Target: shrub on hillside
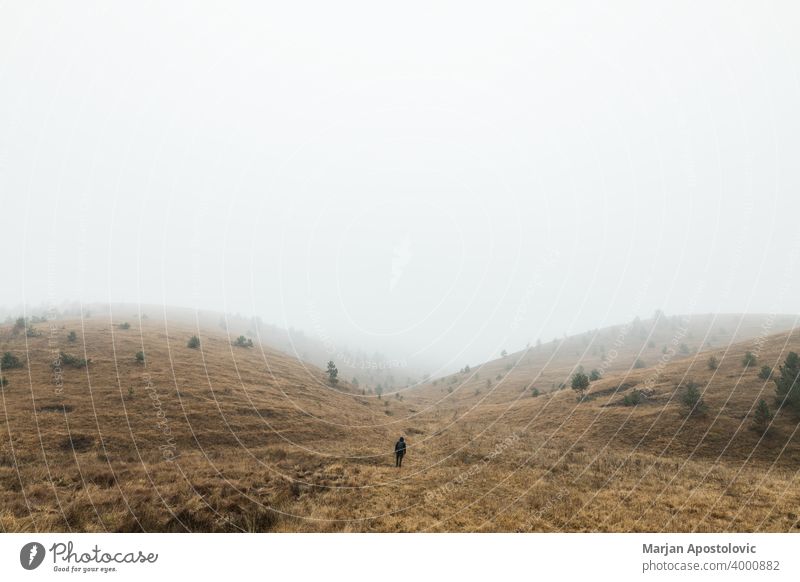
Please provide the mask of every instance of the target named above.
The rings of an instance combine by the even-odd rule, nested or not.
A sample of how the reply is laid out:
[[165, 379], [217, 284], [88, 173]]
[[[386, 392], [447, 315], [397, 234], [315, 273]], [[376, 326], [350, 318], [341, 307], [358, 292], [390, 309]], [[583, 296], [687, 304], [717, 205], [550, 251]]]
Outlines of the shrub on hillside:
[[200, 340], [198, 336], [197, 335], [193, 335], [188, 341], [187, 343], [187, 347], [193, 349], [198, 349], [200, 346]]
[[539, 392], [538, 388], [533, 388], [531, 391], [531, 396], [534, 397], [538, 397], [540, 394], [540, 390]]
[[8, 384], [8, 380], [4, 377], [0, 376], [0, 389], [4, 389]]
[[768, 380], [771, 378], [772, 374], [772, 368], [769, 366], [766, 365], [762, 366], [759, 372], [758, 377], [763, 380]]
[[631, 393], [624, 396], [622, 402], [624, 406], [635, 406], [641, 403], [642, 399], [643, 400], [641, 391], [635, 388]]
[[248, 348], [253, 347], [253, 343], [252, 339], [248, 339], [243, 335], [241, 335], [235, 340], [234, 345], [240, 347]]
[[138, 363], [143, 364], [145, 361], [145, 355], [143, 351], [137, 351], [135, 355], [135, 361]]
[[592, 382], [599, 380], [602, 376], [599, 370], [595, 369], [592, 369], [589, 375], [589, 380]]
[[742, 361], [743, 367], [749, 367], [757, 365], [757, 357], [751, 351], [747, 351], [743, 357]]
[[12, 331], [13, 334], [16, 335], [27, 328], [27, 320], [23, 317], [19, 317], [15, 322]]
[[800, 356], [794, 352], [790, 352], [787, 356], [783, 365], [779, 367], [779, 373], [772, 378], [776, 385], [776, 391], [777, 403], [780, 408], [785, 405], [793, 408], [796, 412], [800, 412]]
[[704, 401], [698, 384], [691, 381], [687, 383], [687, 384], [681, 397], [681, 402], [687, 410], [688, 415], [693, 416], [699, 416], [705, 414], [708, 408]]
[[328, 362], [326, 372], [328, 376], [328, 380], [331, 386], [335, 386], [338, 382], [338, 370], [335, 364], [332, 360]]
[[83, 368], [87, 366], [92, 361], [85, 359], [63, 352], [63, 350], [60, 354], [60, 361], [61, 365], [65, 366], [69, 366], [75, 368]]
[[581, 371], [579, 371], [572, 375], [571, 384], [572, 389], [576, 391], [578, 395], [578, 401], [582, 401], [585, 397], [585, 393], [589, 386], [589, 379], [587, 375]]
[[118, 325], [119, 329], [123, 330], [127, 330], [131, 327], [129, 323], [127, 322], [123, 322]]
[[67, 336], [67, 341], [70, 343], [75, 343], [77, 340], [77, 335], [75, 331], [70, 331]]
[[707, 365], [710, 370], [717, 370], [718, 366], [719, 366], [719, 362], [715, 355], [711, 355], [707, 361]]
[[26, 336], [30, 338], [37, 337], [41, 337], [42, 333], [34, 327], [30, 325], [26, 328]]
[[0, 360], [0, 368], [4, 369], [4, 370], [17, 368], [21, 368], [22, 364], [18, 357], [17, 357], [10, 352], [5, 352]]
[[770, 410], [766, 400], [762, 398], [757, 405], [753, 415], [753, 421], [752, 428], [761, 434], [765, 434], [769, 430], [770, 424], [774, 418], [774, 414]]
[[646, 366], [645, 362], [640, 358], [637, 358], [634, 363], [633, 368], [638, 369], [645, 368]]

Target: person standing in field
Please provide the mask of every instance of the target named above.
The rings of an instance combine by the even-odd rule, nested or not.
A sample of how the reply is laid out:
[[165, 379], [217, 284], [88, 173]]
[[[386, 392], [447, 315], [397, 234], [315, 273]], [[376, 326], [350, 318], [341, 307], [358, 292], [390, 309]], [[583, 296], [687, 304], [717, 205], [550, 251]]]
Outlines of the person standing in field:
[[402, 461], [406, 451], [406, 444], [404, 439], [405, 438], [401, 436], [395, 445], [396, 467], [402, 467]]

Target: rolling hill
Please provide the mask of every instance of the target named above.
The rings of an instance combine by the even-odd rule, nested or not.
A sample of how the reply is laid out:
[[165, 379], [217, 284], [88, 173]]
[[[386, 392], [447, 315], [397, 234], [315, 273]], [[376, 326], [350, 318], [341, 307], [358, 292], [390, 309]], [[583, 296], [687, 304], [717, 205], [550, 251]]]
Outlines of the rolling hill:
[[[776, 369], [790, 351], [800, 351], [800, 331], [790, 331], [794, 317], [708, 316], [637, 322], [545, 344], [421, 386], [377, 398], [343, 382], [330, 388], [322, 370], [257, 343], [251, 348], [233, 346], [229, 333], [212, 324], [201, 328], [183, 321], [132, 320], [127, 330], [96, 314], [90, 319], [35, 323], [31, 334], [8, 325], [0, 329], [0, 350], [19, 358], [20, 367], [1, 370], [8, 383], [0, 394], [0, 524], [5, 531], [787, 531], [798, 530], [798, 416], [785, 408], [778, 411], [767, 435], [752, 429], [753, 407], [764, 397], [774, 411], [774, 382], [758, 377], [762, 364]], [[603, 372], [580, 403], [570, 388], [560, 388], [578, 366]], [[699, 387], [708, 409], [702, 414], [688, 414], [681, 400], [690, 381]], [[410, 443], [403, 469], [393, 468], [392, 445], [401, 433]], [[186, 347], [193, 334], [199, 334], [200, 348]], [[756, 364], [742, 365], [748, 350], [758, 359]], [[625, 404], [636, 392], [638, 405]]]

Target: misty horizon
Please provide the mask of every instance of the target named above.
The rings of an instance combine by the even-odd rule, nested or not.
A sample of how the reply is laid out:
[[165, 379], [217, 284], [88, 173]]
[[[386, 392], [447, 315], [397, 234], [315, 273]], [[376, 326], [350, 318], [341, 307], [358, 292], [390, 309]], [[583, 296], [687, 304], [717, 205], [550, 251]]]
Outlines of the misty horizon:
[[[3, 234], [10, 244], [0, 305], [57, 304], [64, 301], [172, 305], [208, 311], [256, 315], [275, 325], [387, 355], [457, 367], [535, 342], [618, 324], [662, 310], [668, 313], [799, 313], [797, 260], [800, 129], [797, 114], [796, 34], [752, 5], [720, 12], [713, 6], [627, 7], [626, 18], [603, 6], [514, 6], [489, 12], [463, 5], [454, 21], [451, 11], [431, 10], [426, 19], [384, 7], [361, 6], [372, 27], [359, 26], [335, 7], [250, 9], [233, 4], [227, 12], [200, 5], [190, 13], [177, 7], [74, 11], [68, 6], [12, 6], [0, 26], [5, 58], [0, 63], [0, 189], [3, 193]], [[797, 6], [784, 5], [785, 16], [796, 16]]]

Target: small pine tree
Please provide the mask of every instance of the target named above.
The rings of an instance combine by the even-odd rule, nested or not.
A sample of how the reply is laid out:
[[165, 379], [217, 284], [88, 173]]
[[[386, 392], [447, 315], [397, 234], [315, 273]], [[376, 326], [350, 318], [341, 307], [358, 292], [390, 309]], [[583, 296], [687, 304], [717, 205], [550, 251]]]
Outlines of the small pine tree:
[[505, 358], [508, 354], [508, 353], [504, 348], [501, 353], [501, 357]]
[[783, 365], [779, 367], [779, 372], [777, 376], [772, 378], [776, 385], [776, 391], [777, 403], [779, 407], [786, 405], [794, 409], [795, 411], [800, 412], [800, 356], [794, 352], [790, 352], [787, 356]]
[[188, 341], [187, 343], [187, 347], [193, 349], [197, 349], [199, 348], [201, 344], [200, 339], [197, 335], [193, 335]]
[[589, 379], [587, 375], [581, 371], [577, 371], [572, 377], [571, 381], [571, 385], [572, 389], [578, 393], [578, 401], [582, 401], [585, 397], [585, 392], [589, 386]]
[[18, 357], [17, 357], [10, 352], [5, 352], [0, 360], [0, 368], [4, 370], [17, 368], [21, 368], [22, 364]]
[[533, 388], [531, 391], [531, 396], [534, 397], [538, 397], [540, 394], [540, 390], [539, 392], [538, 388]]
[[240, 335], [235, 341], [234, 346], [248, 348], [253, 347], [253, 343], [251, 339], [246, 338], [244, 335]]
[[634, 389], [631, 393], [624, 396], [623, 399], [623, 406], [636, 406], [641, 403], [642, 395], [641, 391]]
[[145, 361], [145, 355], [143, 351], [137, 351], [135, 355], [135, 361], [140, 364], [143, 364]]
[[77, 340], [77, 335], [75, 331], [73, 330], [68, 333], [67, 337], [67, 341], [70, 343], [75, 343]]
[[766, 434], [775, 415], [770, 410], [766, 400], [762, 398], [757, 405], [753, 415], [753, 429], [762, 434]]
[[8, 384], [8, 380], [5, 377], [1, 376], [0, 377], [0, 389], [1, 389], [5, 388]]
[[599, 380], [602, 376], [599, 370], [595, 369], [592, 369], [589, 376], [589, 380], [592, 382]]
[[128, 322], [124, 322], [118, 325], [119, 329], [123, 330], [127, 330], [131, 327], [129, 323]]
[[637, 358], [634, 363], [633, 368], [638, 369], [644, 368], [647, 366], [646, 365], [642, 359], [638, 358]]
[[376, 386], [375, 391], [376, 395], [377, 393], [378, 399], [380, 399], [382, 398], [383, 391], [383, 388], [381, 384], [380, 383]]
[[332, 360], [328, 362], [326, 372], [328, 376], [328, 380], [331, 386], [335, 386], [338, 382], [338, 370], [334, 362]]
[[708, 358], [707, 364], [708, 368], [713, 371], [718, 369], [719, 363], [718, 359], [713, 355]]
[[691, 381], [687, 383], [684, 393], [681, 397], [681, 401], [686, 408], [689, 416], [699, 416], [704, 414], [707, 410], [707, 406], [704, 401], [698, 385]]
[[772, 375], [772, 368], [769, 366], [765, 365], [760, 368], [758, 377], [763, 380], [765, 380], [765, 381], [770, 379]]
[[747, 351], [743, 357], [742, 362], [743, 366], [746, 368], [757, 365], [757, 357], [751, 351]]

